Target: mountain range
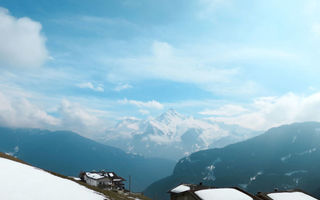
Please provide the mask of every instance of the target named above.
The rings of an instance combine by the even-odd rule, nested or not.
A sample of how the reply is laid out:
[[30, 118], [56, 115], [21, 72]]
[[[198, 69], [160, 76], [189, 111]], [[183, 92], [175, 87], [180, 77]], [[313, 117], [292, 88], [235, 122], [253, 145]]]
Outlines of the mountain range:
[[0, 151], [12, 155], [29, 163], [37, 167], [52, 171], [68, 176], [78, 176], [80, 171], [104, 170], [113, 171], [127, 180], [130, 175], [132, 179], [132, 189], [135, 191], [141, 191], [154, 181], [166, 176], [171, 172], [174, 166], [174, 162], [169, 160], [157, 158], [147, 158], [137, 155], [126, 153], [119, 149], [105, 145], [83, 137], [73, 132], [65, 131], [52, 131], [36, 129], [20, 129], [0, 127]]
[[212, 148], [223, 147], [227, 145], [248, 139], [261, 133], [233, 125], [228, 125], [211, 121], [206, 119], [196, 119], [193, 117], [188, 117], [181, 114], [172, 109], [170, 109], [159, 116], [155, 118], [146, 119], [128, 118], [121, 120], [112, 128], [107, 130], [106, 134], [97, 139], [108, 145], [120, 148], [126, 152], [142, 155], [148, 157], [159, 157], [173, 160], [177, 160], [196, 151]]
[[248, 140], [227, 146], [223, 148], [218, 148], [200, 151], [192, 154], [179, 160], [174, 169], [172, 175], [158, 181], [154, 183], [146, 189], [145, 193], [154, 199], [165, 199], [169, 197], [165, 193], [175, 186], [181, 183], [190, 183], [197, 184], [201, 182], [205, 185], [224, 187], [237, 186], [251, 193], [255, 193], [261, 191], [271, 191], [275, 188], [282, 189], [300, 188], [319, 198], [320, 196], [320, 130], [320, 123], [314, 122], [305, 122], [286, 125], [271, 129], [263, 134]]

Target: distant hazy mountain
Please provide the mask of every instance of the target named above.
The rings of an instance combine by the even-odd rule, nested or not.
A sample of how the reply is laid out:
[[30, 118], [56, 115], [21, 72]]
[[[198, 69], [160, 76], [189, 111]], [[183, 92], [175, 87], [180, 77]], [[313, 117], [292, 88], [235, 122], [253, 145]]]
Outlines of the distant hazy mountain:
[[53, 132], [45, 130], [33, 129], [20, 129], [0, 128], [0, 152], [5, 152], [15, 156], [33, 165], [47, 170], [54, 171], [67, 176], [78, 176], [79, 172], [83, 170], [101, 170], [103, 169], [113, 171], [127, 179], [130, 174], [132, 178], [132, 188], [136, 191], [142, 191], [148, 185], [154, 181], [170, 174], [175, 164], [171, 161], [163, 159], [146, 158], [132, 154], [128, 154], [119, 149], [101, 144], [81, 136], [73, 132], [61, 131], [57, 131]]
[[171, 109], [156, 118], [152, 119], [143, 120], [135, 118], [128, 118], [121, 121], [113, 128], [107, 131], [106, 135], [99, 139], [106, 144], [120, 148], [127, 152], [143, 155], [149, 157], [158, 157], [176, 160], [189, 154], [200, 150], [217, 147], [221, 147], [250, 138], [258, 134], [257, 132], [236, 126], [227, 125], [220, 123], [214, 123], [208, 120], [195, 119], [192, 117], [187, 117], [178, 113], [175, 110]]
[[147, 188], [146, 194], [152, 197], [163, 199], [167, 191], [174, 186], [182, 182], [189, 183], [197, 183], [202, 182], [207, 185], [220, 186], [238, 186], [250, 192], [255, 193], [259, 191], [270, 191], [276, 188], [282, 189], [295, 188], [300, 188], [320, 198], [320, 123], [312, 122], [300, 123], [273, 128], [268, 131], [264, 134], [240, 143], [233, 144], [221, 149], [212, 149], [198, 152], [191, 155], [180, 160], [176, 165], [172, 175], [156, 182]]

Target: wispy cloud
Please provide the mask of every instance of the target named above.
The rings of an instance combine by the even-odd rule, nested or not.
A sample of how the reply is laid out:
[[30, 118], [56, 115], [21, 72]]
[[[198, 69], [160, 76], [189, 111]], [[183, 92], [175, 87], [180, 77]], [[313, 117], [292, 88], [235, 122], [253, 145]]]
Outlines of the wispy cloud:
[[132, 88], [133, 87], [129, 84], [121, 84], [117, 85], [114, 89], [114, 90], [119, 92], [120, 91]]
[[90, 89], [97, 92], [104, 92], [104, 88], [102, 84], [97, 84], [95, 87], [93, 83], [89, 82], [85, 82], [83, 83], [77, 84], [77, 87], [82, 88]]
[[226, 82], [237, 73], [237, 69], [225, 69], [219, 68], [203, 63], [199, 60], [186, 55], [180, 55], [180, 51], [171, 46], [169, 43], [164, 42], [154, 41], [151, 47], [151, 55], [136, 57], [130, 57], [118, 59], [106, 59], [105, 62], [114, 67], [108, 74], [108, 78], [115, 81], [125, 79], [147, 79], [154, 78], [174, 81], [179, 82], [203, 84], [205, 83]]
[[154, 109], [158, 109], [160, 110], [164, 108], [164, 106], [160, 103], [159, 102], [154, 100], [150, 101], [145, 101], [147, 102], [133, 100], [123, 99], [124, 100], [120, 100], [119, 103], [124, 104], [128, 104], [136, 106], [140, 108], [147, 108]]

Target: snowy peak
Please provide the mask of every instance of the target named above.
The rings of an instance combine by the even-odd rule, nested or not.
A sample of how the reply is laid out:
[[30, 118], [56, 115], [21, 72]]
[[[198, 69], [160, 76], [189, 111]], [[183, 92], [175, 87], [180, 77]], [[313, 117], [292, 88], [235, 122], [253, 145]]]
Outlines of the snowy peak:
[[169, 110], [165, 112], [156, 118], [156, 120], [163, 123], [168, 124], [174, 121], [180, 121], [185, 119], [187, 118], [183, 115], [177, 112], [173, 109], [169, 109]]
[[139, 129], [139, 124], [141, 121], [140, 119], [134, 118], [130, 117], [132, 118], [126, 118], [120, 121], [116, 124], [115, 129], [122, 129], [135, 130]]

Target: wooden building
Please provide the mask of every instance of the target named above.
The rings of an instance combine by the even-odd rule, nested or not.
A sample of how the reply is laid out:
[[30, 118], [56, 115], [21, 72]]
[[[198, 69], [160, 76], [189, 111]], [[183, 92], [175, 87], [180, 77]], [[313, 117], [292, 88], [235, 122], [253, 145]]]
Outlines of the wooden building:
[[98, 172], [81, 172], [79, 176], [80, 176], [81, 180], [82, 180], [88, 184], [94, 186], [107, 189], [116, 189], [120, 190], [124, 189], [124, 183], [125, 179], [117, 175], [116, 173], [112, 172], [107, 172], [102, 171]]

